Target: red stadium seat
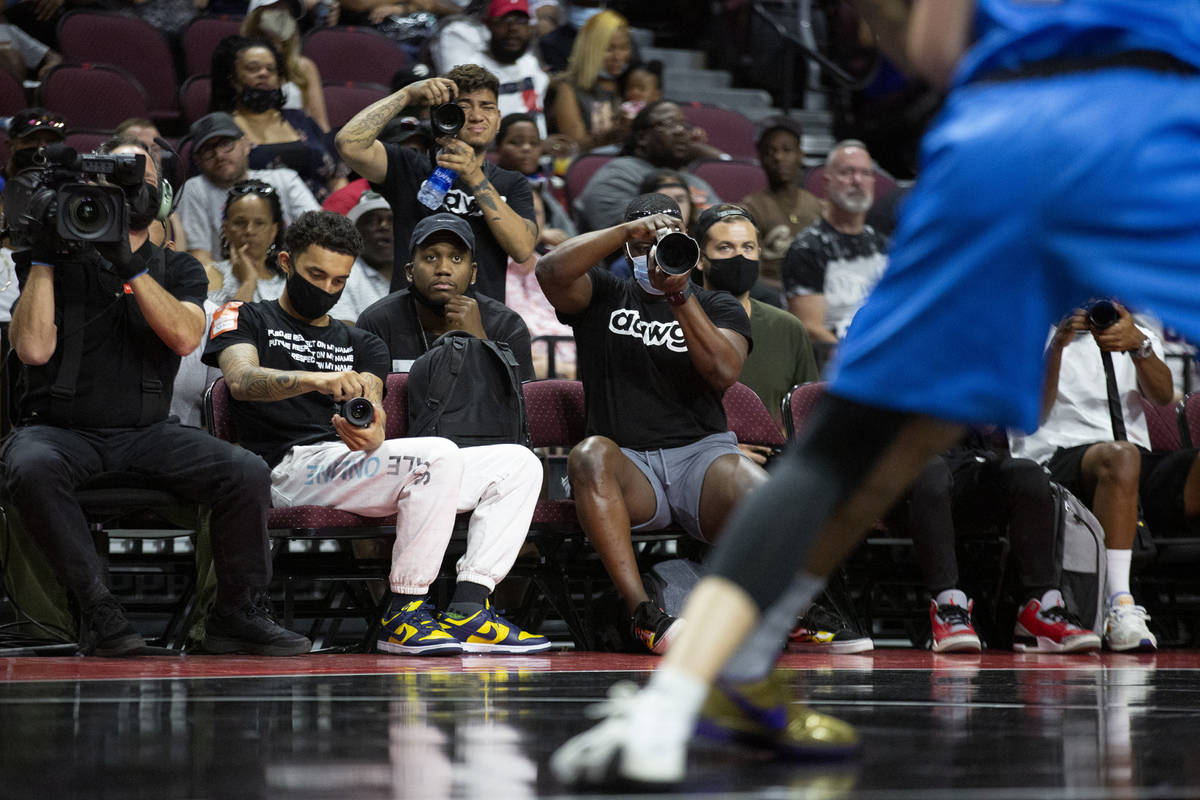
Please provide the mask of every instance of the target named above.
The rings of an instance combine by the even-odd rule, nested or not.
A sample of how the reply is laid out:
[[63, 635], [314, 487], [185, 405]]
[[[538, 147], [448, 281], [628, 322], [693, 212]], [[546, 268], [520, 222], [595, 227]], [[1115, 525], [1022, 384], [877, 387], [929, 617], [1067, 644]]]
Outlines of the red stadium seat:
[[826, 383], [819, 381], [796, 386], [785, 398], [782, 409], [782, 417], [788, 440], [794, 442], [805, 421], [819, 399], [824, 393], [826, 389]]
[[[173, 55], [165, 35], [149, 23], [138, 18], [93, 11], [74, 11], [65, 15], [58, 24], [58, 38], [64, 58], [71, 63], [111, 64], [130, 72], [142, 86], [148, 99], [149, 113], [130, 111], [121, 115], [117, 122], [133, 116], [149, 116], [157, 121], [175, 121], [180, 115], [178, 96], [179, 82], [176, 73]], [[92, 99], [96, 103], [109, 99], [102, 96]], [[122, 110], [118, 104], [110, 102], [119, 114]]]
[[185, 61], [186, 74], [191, 77], [210, 73], [213, 49], [225, 37], [239, 34], [242, 22], [242, 18], [223, 16], [202, 16], [194, 19], [184, 30], [182, 36], [182, 45]]
[[755, 144], [755, 126], [751, 120], [738, 111], [702, 103], [680, 104], [680, 110], [689, 122], [705, 131], [708, 143], [735, 158], [757, 159], [757, 150]]
[[692, 174], [708, 183], [723, 202], [740, 202], [746, 195], [766, 189], [768, 185], [766, 174], [756, 161], [732, 160], [728, 161], [712, 159], [698, 162], [689, 169]]
[[209, 113], [211, 94], [211, 79], [207, 74], [190, 76], [180, 88], [180, 102], [183, 118], [189, 125], [197, 119]]
[[62, 115], [71, 128], [112, 129], [129, 117], [146, 117], [150, 115], [149, 102], [145, 91], [137, 80], [122, 68], [105, 64], [88, 64], [77, 65], [61, 64], [51, 69], [43, 79], [39, 92], [41, 105]]
[[10, 116], [30, 105], [23, 85], [6, 70], [0, 70], [0, 116]]
[[342, 27], [324, 27], [313, 30], [303, 38], [303, 52], [316, 63], [324, 82], [329, 83], [359, 82], [388, 85], [396, 71], [409, 65], [409, 58], [405, 51], [384, 35], [370, 28]]
[[568, 204], [568, 212], [573, 214], [571, 206], [583, 191], [591, 177], [605, 164], [616, 156], [611, 155], [586, 153], [574, 159], [568, 168], [565, 178], [565, 191]]
[[361, 110], [390, 94], [387, 87], [378, 83], [357, 83], [353, 82], [333, 83], [326, 82], [323, 87], [328, 118], [331, 129], [336, 130], [342, 126]]

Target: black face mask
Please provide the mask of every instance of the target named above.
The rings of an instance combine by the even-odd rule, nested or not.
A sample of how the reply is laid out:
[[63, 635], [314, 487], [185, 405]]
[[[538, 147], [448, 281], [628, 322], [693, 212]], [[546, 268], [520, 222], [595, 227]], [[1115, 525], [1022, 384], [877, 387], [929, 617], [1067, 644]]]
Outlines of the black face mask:
[[295, 311], [305, 320], [313, 321], [325, 316], [341, 297], [342, 291], [330, 294], [300, 275], [293, 264], [292, 270], [287, 277], [286, 288], [290, 302]]
[[722, 259], [709, 259], [705, 275], [708, 283], [713, 289], [726, 291], [738, 297], [752, 288], [759, 276], [759, 261], [749, 259], [741, 255]]
[[240, 104], [250, 112], [259, 113], [273, 109], [281, 109], [284, 104], [284, 96], [281, 89], [270, 89], [247, 87], [241, 90], [240, 99]]
[[160, 202], [157, 191], [143, 181], [136, 190], [125, 189], [128, 204], [130, 212], [130, 230], [145, 230], [157, 217]]

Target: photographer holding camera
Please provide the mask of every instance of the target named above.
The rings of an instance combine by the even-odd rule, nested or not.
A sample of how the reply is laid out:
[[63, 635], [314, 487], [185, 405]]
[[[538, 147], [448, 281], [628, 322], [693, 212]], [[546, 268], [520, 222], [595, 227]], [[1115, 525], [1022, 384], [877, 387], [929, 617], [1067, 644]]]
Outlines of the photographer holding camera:
[[[676, 522], [700, 541], [712, 541], [737, 501], [766, 479], [766, 473], [740, 451], [734, 434], [728, 431], [721, 397], [738, 379], [752, 342], [750, 323], [738, 300], [727, 292], [695, 287], [689, 275], [701, 256], [697, 243], [684, 235], [680, 209], [673, 199], [657, 193], [640, 195], [627, 206], [624, 223], [569, 239], [541, 258], [536, 268], [539, 283], [562, 321], [573, 326], [587, 401], [587, 437], [570, 452], [568, 470], [580, 522], [613, 580], [629, 612], [632, 632], [651, 651], [660, 655], [680, 629], [680, 622], [649, 601], [631, 544], [631, 530], [654, 531]], [[598, 264], [620, 247], [627, 251], [635, 278], [620, 280]]]
[[1138, 527], [1139, 499], [1151, 532], [1184, 531], [1200, 517], [1200, 472], [1195, 449], [1153, 454], [1141, 399], [1165, 406], [1174, 400], [1173, 379], [1162, 355], [1161, 336], [1157, 325], [1143, 319], [1137, 321], [1119, 302], [1099, 300], [1074, 311], [1051, 332], [1047, 348], [1041, 427], [1029, 436], [1010, 434], [1011, 455], [1044, 464], [1052, 479], [1066, 487], [1092, 509], [1105, 531], [1107, 558], [1107, 592], [1111, 600], [1103, 638], [1111, 650], [1154, 650], [1157, 641], [1146, 624], [1149, 617], [1131, 596], [1129, 579], [1132, 550]]
[[[29, 533], [80, 606], [80, 650], [102, 656], [133, 653], [146, 645], [107, 588], [102, 558], [97, 553], [74, 491], [100, 473], [130, 473], [187, 501], [210, 506], [212, 544], [218, 585], [215, 611], [208, 617], [205, 649], [211, 652], [245, 651], [265, 655], [291, 655], [309, 651], [310, 640], [275, 625], [259, 600], [271, 577], [265, 526], [269, 497], [269, 471], [260, 458], [167, 416], [179, 359], [196, 348], [205, 332], [205, 273], [194, 257], [154, 246], [148, 239], [148, 226], [169, 213], [168, 185], [160, 178], [159, 165], [138, 139], [117, 138], [104, 145], [109, 157], [77, 157], [69, 148], [47, 148], [34, 166], [9, 181], [5, 196], [12, 235], [24, 249], [16, 253], [21, 289], [9, 332], [20, 367], [16, 427], [0, 451], [5, 489]], [[93, 180], [102, 173], [115, 177], [120, 188]]]
[[[472, 226], [476, 242], [475, 259], [479, 263], [476, 291], [504, 303], [508, 258], [521, 262], [531, 257], [538, 235], [531, 190], [524, 175], [498, 167], [486, 159], [486, 152], [499, 131], [498, 78], [480, 66], [468, 64], [455, 67], [444, 77], [431, 78], [407, 86], [358, 113], [337, 134], [336, 143], [343, 160], [371, 183], [371, 187], [388, 199], [394, 213], [395, 263], [406, 263], [408, 255], [404, 249], [418, 220], [442, 210], [463, 218]], [[440, 149], [435, 160], [399, 145], [381, 142], [378, 137], [385, 125], [408, 104], [433, 105], [431, 119]], [[429, 207], [418, 199], [435, 168], [446, 180], [442, 187], [446, 194]], [[392, 291], [407, 286], [403, 273], [393, 273]], [[450, 112], [446, 105], [456, 105], [463, 114]]]
[[[289, 278], [279, 300], [227, 304], [217, 311], [203, 361], [222, 369], [234, 401], [233, 408], [241, 443], [271, 464], [271, 493], [276, 506], [319, 505], [371, 516], [397, 515], [389, 584], [392, 593], [380, 624], [379, 650], [400, 655], [453, 655], [468, 652], [520, 653], [549, 649], [549, 639], [524, 632], [497, 616], [487, 597], [512, 566], [524, 542], [542, 482], [541, 462], [525, 447], [509, 443], [460, 449], [448, 439], [433, 437], [385, 439], [386, 416], [381, 406], [384, 380], [391, 364], [385, 343], [374, 334], [332, 318], [328, 313], [337, 301], [363, 244], [359, 232], [345, 216], [324, 211], [307, 213], [289, 227], [279, 261]], [[473, 512], [450, 606], [440, 617], [425, 596], [439, 572], [459, 512]]]

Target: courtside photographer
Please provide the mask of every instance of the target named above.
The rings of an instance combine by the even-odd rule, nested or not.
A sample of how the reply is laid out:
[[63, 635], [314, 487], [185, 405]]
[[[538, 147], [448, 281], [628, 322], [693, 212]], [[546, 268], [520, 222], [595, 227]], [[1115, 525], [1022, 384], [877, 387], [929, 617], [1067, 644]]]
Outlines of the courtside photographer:
[[310, 641], [273, 623], [260, 595], [271, 580], [265, 526], [269, 501], [269, 470], [261, 458], [169, 417], [172, 387], [181, 356], [196, 349], [205, 331], [204, 301], [207, 285], [204, 270], [192, 256], [157, 247], [149, 241], [148, 227], [171, 212], [171, 190], [155, 158], [138, 139], [117, 137], [104, 144], [99, 155], [80, 156], [60, 145], [43, 148], [5, 188], [7, 226], [13, 241], [21, 292], [13, 312], [10, 335], [15, 355], [8, 367], [17, 370], [15, 428], [0, 450], [0, 476], [8, 503], [18, 511], [24, 527], [79, 606], [79, 648], [86, 654], [112, 656], [136, 653], [146, 645], [106, 586], [104, 563], [93, 543], [74, 491], [101, 473], [131, 473], [135, 482], [172, 492], [182, 502], [203, 504], [211, 509], [211, 538], [218, 583], [216, 606], [207, 622], [206, 651], [288, 655], [309, 651]]

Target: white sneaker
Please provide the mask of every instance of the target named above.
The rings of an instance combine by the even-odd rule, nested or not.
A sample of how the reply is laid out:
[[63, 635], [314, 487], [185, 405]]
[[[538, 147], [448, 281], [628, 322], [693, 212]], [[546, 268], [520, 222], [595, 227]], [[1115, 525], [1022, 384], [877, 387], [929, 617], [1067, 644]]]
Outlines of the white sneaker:
[[640, 741], [638, 726], [633, 723], [634, 712], [639, 701], [647, 701], [632, 682], [620, 682], [610, 687], [608, 700], [586, 709], [590, 717], [604, 717], [599, 724], [567, 741], [551, 756], [550, 765], [556, 779], [565, 784], [575, 786], [596, 786], [624, 782], [663, 785], [678, 783], [684, 778], [688, 741]]
[[1150, 631], [1147, 624], [1150, 617], [1143, 606], [1132, 604], [1122, 604], [1114, 602], [1110, 606], [1105, 625], [1104, 641], [1109, 649], [1115, 651], [1128, 651], [1132, 650], [1149, 651], [1157, 650], [1157, 639]]

